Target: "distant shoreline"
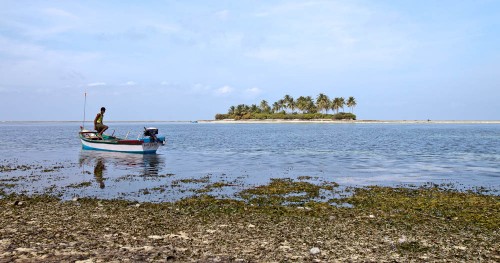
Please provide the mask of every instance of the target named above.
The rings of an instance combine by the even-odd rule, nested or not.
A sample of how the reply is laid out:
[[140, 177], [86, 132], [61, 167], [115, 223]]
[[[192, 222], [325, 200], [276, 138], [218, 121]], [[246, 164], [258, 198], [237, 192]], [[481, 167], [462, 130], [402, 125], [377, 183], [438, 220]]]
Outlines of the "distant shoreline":
[[343, 124], [370, 124], [368, 123], [383, 124], [385, 123], [390, 124], [500, 124], [500, 120], [434, 120], [436, 121], [430, 120], [334, 120], [324, 119], [310, 120], [290, 119], [292, 120], [284, 119], [278, 119], [258, 120], [254, 119], [244, 120], [235, 120], [227, 119], [225, 120], [198, 120], [199, 123], [262, 123], [320, 123]]
[[[181, 120], [175, 121], [153, 120], [140, 120], [118, 121], [107, 121], [107, 123], [205, 123], [228, 124], [236, 123], [239, 124], [250, 124], [283, 123], [317, 123], [340, 124], [367, 124], [371, 123], [378, 124], [452, 124], [500, 124], [500, 120], [341, 120], [319, 119], [308, 120], [294, 119], [270, 119], [262, 120], [256, 119], [240, 120], [227, 119], [223, 120]], [[82, 123], [82, 121], [28, 121], [0, 121], [0, 125], [2, 123]], [[92, 121], [86, 121], [85, 124], [92, 123]]]

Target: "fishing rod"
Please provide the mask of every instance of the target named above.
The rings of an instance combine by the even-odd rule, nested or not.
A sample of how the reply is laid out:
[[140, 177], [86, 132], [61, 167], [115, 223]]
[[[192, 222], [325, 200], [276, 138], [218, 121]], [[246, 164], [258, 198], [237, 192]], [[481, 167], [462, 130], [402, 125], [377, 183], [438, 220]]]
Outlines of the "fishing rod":
[[85, 96], [84, 103], [83, 119], [82, 126], [82, 131], [85, 127], [84, 124], [85, 126], [86, 111], [86, 93], [85, 91], [84, 96]]

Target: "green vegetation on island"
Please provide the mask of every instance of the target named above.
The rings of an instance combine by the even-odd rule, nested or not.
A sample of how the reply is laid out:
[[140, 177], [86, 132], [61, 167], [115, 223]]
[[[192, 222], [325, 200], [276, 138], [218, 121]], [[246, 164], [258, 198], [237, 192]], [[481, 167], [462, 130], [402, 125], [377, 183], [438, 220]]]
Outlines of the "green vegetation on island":
[[[254, 104], [250, 105], [242, 104], [230, 107], [227, 114], [216, 114], [215, 120], [232, 119], [238, 120], [251, 119], [301, 119], [305, 120], [316, 119], [354, 120], [356, 120], [356, 115], [352, 113], [354, 108], [357, 104], [355, 98], [351, 96], [347, 101], [342, 97], [337, 97], [330, 99], [327, 95], [320, 93], [315, 100], [310, 96], [301, 96], [296, 99], [289, 95], [285, 95], [284, 98], [277, 101], [270, 105], [266, 100], [262, 100], [259, 105]], [[343, 112], [345, 105], [351, 109], [350, 113]], [[332, 114], [328, 113], [331, 109], [334, 113]]]

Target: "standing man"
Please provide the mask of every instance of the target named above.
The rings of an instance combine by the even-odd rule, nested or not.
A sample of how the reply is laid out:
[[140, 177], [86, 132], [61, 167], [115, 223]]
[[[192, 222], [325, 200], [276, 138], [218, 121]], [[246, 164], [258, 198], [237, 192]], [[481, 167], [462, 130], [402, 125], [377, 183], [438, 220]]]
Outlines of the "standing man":
[[109, 127], [103, 124], [103, 120], [104, 114], [106, 110], [105, 107], [102, 107], [100, 113], [98, 113], [94, 121], [94, 129], [98, 132], [98, 136], [102, 139], [102, 135], [108, 128]]

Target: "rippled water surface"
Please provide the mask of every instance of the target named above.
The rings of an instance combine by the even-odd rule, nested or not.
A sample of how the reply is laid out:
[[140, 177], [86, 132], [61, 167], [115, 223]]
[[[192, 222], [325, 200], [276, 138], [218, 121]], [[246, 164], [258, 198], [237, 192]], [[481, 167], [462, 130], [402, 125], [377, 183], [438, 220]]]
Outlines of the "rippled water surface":
[[[111, 134], [115, 129], [115, 135], [123, 136], [131, 130], [129, 137], [136, 137], [144, 126], [156, 126], [167, 139], [167, 145], [159, 150], [157, 155], [124, 154], [82, 150], [77, 134], [80, 123], [0, 123], [0, 183], [4, 184], [4, 191], [32, 193], [52, 192], [66, 198], [74, 196], [93, 196], [103, 198], [124, 198], [150, 201], [173, 200], [196, 194], [202, 187], [223, 196], [251, 187], [268, 183], [271, 178], [303, 178], [318, 182], [336, 182], [343, 186], [394, 185], [407, 184], [418, 185], [429, 182], [439, 184], [450, 183], [463, 188], [486, 187], [498, 193], [500, 186], [500, 125], [495, 124], [292, 124], [134, 123], [108, 123]], [[213, 184], [222, 182], [224, 187], [210, 188]]]

